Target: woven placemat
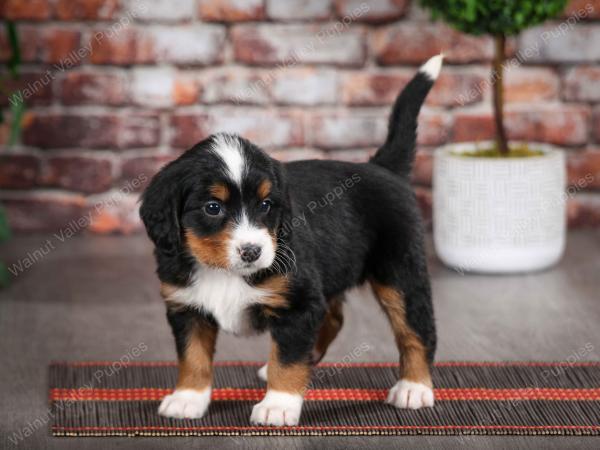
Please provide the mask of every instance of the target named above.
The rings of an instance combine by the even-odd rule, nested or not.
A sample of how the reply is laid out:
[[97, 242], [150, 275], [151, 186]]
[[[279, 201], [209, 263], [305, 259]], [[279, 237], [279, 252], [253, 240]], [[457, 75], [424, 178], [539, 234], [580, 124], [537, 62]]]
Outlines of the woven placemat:
[[252, 406], [264, 396], [265, 383], [258, 379], [256, 372], [263, 362], [221, 362], [216, 364], [213, 400], [205, 417], [195, 420], [180, 420], [163, 418], [156, 413], [161, 399], [170, 392], [176, 380], [177, 366], [171, 362], [120, 363], [116, 362], [76, 362], [72, 363], [53, 363], [50, 367], [50, 392], [52, 432], [55, 436], [148, 436], [211, 435], [454, 435], [600, 435], [600, 363], [488, 363], [448, 362], [436, 364], [433, 372], [436, 400], [436, 407], [417, 410], [400, 410], [383, 403], [388, 390], [397, 379], [398, 364], [382, 363], [322, 364], [315, 368], [298, 427], [256, 427], [249, 423]]

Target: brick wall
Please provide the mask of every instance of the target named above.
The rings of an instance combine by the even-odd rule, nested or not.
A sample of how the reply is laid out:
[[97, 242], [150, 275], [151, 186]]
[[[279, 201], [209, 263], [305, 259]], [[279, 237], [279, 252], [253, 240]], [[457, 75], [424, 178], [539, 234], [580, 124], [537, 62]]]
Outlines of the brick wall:
[[[65, 229], [69, 231], [128, 232], [139, 229], [136, 203], [139, 192], [156, 169], [208, 134], [221, 130], [240, 132], [283, 160], [311, 157], [364, 161], [384, 136], [389, 105], [422, 61], [443, 49], [447, 57], [443, 73], [420, 116], [419, 150], [413, 178], [426, 216], [430, 216], [431, 155], [436, 146], [449, 142], [491, 138], [493, 134], [488, 76], [493, 47], [489, 38], [465, 36], [429, 19], [415, 4], [404, 0], [88, 0], [2, 0], [0, 6], [3, 17], [17, 20], [23, 60], [21, 81], [5, 83], [4, 89], [22, 93], [27, 104], [21, 145], [0, 150], [0, 201], [7, 207], [13, 228], [25, 231]], [[509, 43], [515, 62], [507, 74], [507, 123], [511, 138], [550, 142], [568, 149], [570, 190], [569, 217], [571, 226], [600, 226], [600, 0], [573, 0], [564, 18], [527, 32]], [[0, 39], [0, 59], [5, 62], [9, 55], [4, 33]], [[7, 124], [0, 127], [0, 142], [7, 142]], [[5, 95], [0, 98], [1, 106], [9, 105]]]

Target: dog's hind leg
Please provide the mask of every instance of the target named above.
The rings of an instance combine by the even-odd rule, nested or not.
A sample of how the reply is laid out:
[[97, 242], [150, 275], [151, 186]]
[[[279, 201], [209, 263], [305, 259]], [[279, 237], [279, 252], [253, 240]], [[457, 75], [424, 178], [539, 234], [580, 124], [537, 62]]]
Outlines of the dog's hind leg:
[[343, 310], [344, 294], [333, 297], [329, 302], [329, 308], [325, 316], [323, 323], [319, 332], [313, 353], [313, 363], [316, 364], [321, 361], [330, 345], [337, 336], [343, 325], [344, 318], [343, 315]]
[[384, 310], [392, 327], [397, 346], [400, 353], [400, 380], [389, 392], [387, 402], [397, 407], [414, 409], [433, 406], [434, 398], [430, 368], [435, 350], [436, 338], [430, 287], [424, 257], [418, 249], [418, 256], [413, 258], [409, 250], [402, 258], [394, 261], [387, 261], [375, 270], [370, 280], [373, 292]]

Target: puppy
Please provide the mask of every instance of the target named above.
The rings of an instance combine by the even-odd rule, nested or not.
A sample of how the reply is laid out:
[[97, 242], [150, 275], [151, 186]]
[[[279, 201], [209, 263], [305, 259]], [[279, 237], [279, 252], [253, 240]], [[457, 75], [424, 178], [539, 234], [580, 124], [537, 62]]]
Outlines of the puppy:
[[273, 341], [268, 365], [259, 372], [268, 379], [265, 398], [254, 406], [250, 419], [253, 424], [277, 426], [298, 424], [312, 365], [318, 362], [342, 327], [344, 291], [367, 282], [389, 319], [400, 354], [399, 382], [390, 389], [387, 402], [398, 408], [432, 407], [434, 402], [430, 369], [436, 345], [436, 337], [420, 215], [409, 177], [414, 156], [418, 113], [442, 66], [441, 54], [426, 62], [398, 97], [392, 109], [386, 141], [367, 164], [319, 160], [279, 163], [246, 139], [234, 135], [216, 134], [202, 141], [157, 173], [144, 193], [140, 213], [155, 250], [161, 289], [178, 351], [179, 373], [175, 391], [163, 399], [158, 414], [175, 418], [201, 418], [210, 404], [215, 344], [219, 330], [240, 335], [268, 331]]

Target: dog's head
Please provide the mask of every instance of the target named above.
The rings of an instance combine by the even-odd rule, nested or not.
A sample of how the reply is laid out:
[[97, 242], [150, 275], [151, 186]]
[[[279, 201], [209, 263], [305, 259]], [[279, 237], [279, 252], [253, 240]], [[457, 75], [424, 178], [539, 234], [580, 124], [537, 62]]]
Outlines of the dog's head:
[[216, 134], [201, 142], [165, 167], [155, 176], [143, 195], [143, 201], [140, 212], [148, 234], [155, 244], [158, 256], [176, 258], [186, 252], [203, 265], [225, 269], [244, 276], [253, 274], [272, 265], [277, 251], [277, 231], [282, 221], [282, 216], [288, 207], [288, 197], [284, 185], [282, 165], [247, 140], [234, 135]]

